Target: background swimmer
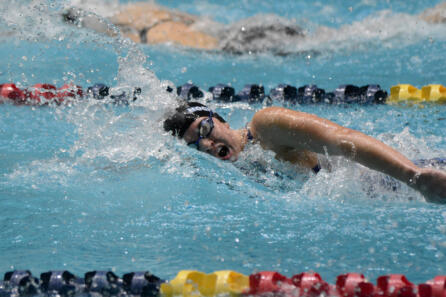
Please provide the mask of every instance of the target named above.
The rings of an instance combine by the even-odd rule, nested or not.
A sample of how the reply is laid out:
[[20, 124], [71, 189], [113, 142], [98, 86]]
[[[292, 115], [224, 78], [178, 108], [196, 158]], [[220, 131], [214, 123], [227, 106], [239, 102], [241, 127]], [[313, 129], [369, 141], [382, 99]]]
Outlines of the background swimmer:
[[[103, 17], [87, 12], [86, 7], [71, 7], [62, 14], [65, 21], [112, 36], [118, 36], [112, 25], [117, 26], [123, 36], [137, 43], [152, 44], [173, 44], [189, 48], [204, 50], [222, 51], [234, 54], [268, 52], [278, 55], [285, 55], [299, 53], [317, 53], [316, 45], [312, 44], [302, 45], [312, 39], [323, 39], [330, 43], [343, 42], [335, 37], [347, 29], [348, 26], [337, 28], [327, 26], [317, 25], [313, 33], [299, 25], [294, 21], [275, 14], [259, 14], [228, 24], [221, 23], [204, 16], [189, 14], [150, 2], [135, 2], [123, 5], [117, 5], [106, 12], [99, 8], [93, 9]], [[414, 18], [419, 22], [437, 24], [446, 22], [446, 3], [441, 3], [436, 6], [428, 9], [417, 15], [399, 13], [398, 18], [405, 17]], [[373, 28], [374, 24], [365, 19], [359, 24], [372, 31], [379, 31], [379, 28]], [[382, 11], [383, 20], [388, 20], [393, 16], [387, 11]], [[386, 26], [393, 26], [389, 22]], [[106, 18], [106, 22], [102, 17]]]
[[379, 141], [358, 131], [347, 128], [325, 119], [310, 114], [279, 107], [269, 107], [256, 112], [251, 121], [244, 129], [234, 130], [219, 115], [200, 103], [190, 102], [178, 107], [175, 113], [169, 116], [164, 123], [164, 129], [183, 139], [190, 145], [194, 145], [198, 149], [222, 160], [236, 161], [239, 154], [250, 141], [258, 142], [265, 149], [271, 150], [276, 153], [277, 158], [309, 168], [316, 172], [320, 169], [317, 153], [321, 154], [340, 155], [400, 180], [423, 194], [428, 202], [446, 203], [446, 173], [435, 169], [418, 167], [399, 152]]

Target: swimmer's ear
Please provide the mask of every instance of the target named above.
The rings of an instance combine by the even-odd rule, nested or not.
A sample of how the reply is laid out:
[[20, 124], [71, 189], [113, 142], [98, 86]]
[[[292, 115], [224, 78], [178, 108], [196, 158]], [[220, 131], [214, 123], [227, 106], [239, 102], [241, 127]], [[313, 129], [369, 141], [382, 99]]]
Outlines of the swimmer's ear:
[[230, 128], [230, 126], [228, 122], [226, 122], [222, 124], [227, 128]]

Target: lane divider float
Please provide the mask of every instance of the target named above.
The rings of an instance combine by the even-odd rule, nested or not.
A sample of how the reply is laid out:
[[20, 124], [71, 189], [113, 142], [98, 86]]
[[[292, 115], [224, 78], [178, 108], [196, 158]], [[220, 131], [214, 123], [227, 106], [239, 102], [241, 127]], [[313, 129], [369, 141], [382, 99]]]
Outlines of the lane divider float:
[[171, 297], [175, 296], [194, 297], [202, 296], [209, 297], [216, 297], [223, 294], [233, 296], [259, 296], [306, 297], [328, 296], [339, 297], [442, 297], [446, 296], [446, 276], [437, 276], [433, 279], [418, 285], [411, 282], [402, 274], [394, 274], [379, 276], [375, 284], [368, 281], [363, 274], [355, 273], [348, 273], [337, 276], [335, 284], [331, 284], [323, 280], [317, 272], [302, 272], [289, 278], [275, 271], [261, 271], [247, 276], [237, 272], [229, 270], [217, 271], [209, 274], [192, 270], [180, 270], [174, 279], [166, 281], [147, 271], [126, 273], [121, 278], [111, 271], [92, 271], [85, 273], [84, 278], [80, 278], [67, 271], [50, 271], [42, 273], [39, 279], [33, 276], [29, 270], [17, 270], [5, 273], [3, 281], [0, 281], [0, 296], [8, 297], [17, 296], [134, 296], [151, 297], [160, 296]]
[[409, 84], [398, 84], [400, 85], [393, 86], [390, 91], [390, 95], [387, 101], [395, 103], [407, 101], [419, 102], [426, 101], [436, 103], [446, 103], [446, 87], [438, 84], [431, 84], [423, 87], [419, 89]]
[[[390, 95], [377, 84], [372, 84], [361, 86], [357, 86], [349, 84], [341, 85], [329, 93], [315, 85], [306, 85], [298, 87], [287, 84], [280, 84], [270, 90], [269, 94], [265, 94], [265, 88], [259, 84], [246, 84], [237, 94], [232, 86], [225, 84], [218, 84], [209, 88], [208, 93], [192, 83], [187, 83], [177, 87], [167, 86], [166, 91], [174, 93], [182, 100], [212, 100], [220, 102], [244, 102], [268, 105], [274, 103], [298, 104], [302, 105], [307, 104], [353, 104], [368, 105], [372, 104], [429, 103], [446, 104], [446, 87], [439, 84], [432, 84], [424, 86], [420, 89], [410, 84], [401, 84], [391, 87]], [[141, 94], [141, 88], [128, 88], [125, 92], [120, 89], [116, 90], [102, 83], [98, 83], [85, 89], [78, 85], [72, 84], [65, 84], [59, 88], [51, 84], [36, 84], [28, 88], [21, 89], [12, 83], [0, 84], [0, 100], [11, 100], [14, 104], [25, 105], [59, 105], [81, 99], [88, 99], [103, 100], [108, 103], [126, 105], [138, 99]]]

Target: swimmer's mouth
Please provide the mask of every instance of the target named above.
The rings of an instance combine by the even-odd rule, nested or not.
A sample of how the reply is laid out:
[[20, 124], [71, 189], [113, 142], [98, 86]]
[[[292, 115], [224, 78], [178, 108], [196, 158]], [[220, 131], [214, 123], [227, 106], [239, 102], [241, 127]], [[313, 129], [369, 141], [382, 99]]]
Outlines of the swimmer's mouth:
[[219, 146], [217, 153], [218, 157], [224, 160], [229, 159], [230, 155], [230, 151], [228, 147], [224, 145], [220, 147]]

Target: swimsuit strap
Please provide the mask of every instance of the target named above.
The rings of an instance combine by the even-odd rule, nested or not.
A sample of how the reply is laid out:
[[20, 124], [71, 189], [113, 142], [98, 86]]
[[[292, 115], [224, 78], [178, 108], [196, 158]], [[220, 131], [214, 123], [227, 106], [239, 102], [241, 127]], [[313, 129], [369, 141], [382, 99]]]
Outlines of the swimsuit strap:
[[250, 131], [250, 130], [247, 126], [246, 130], [247, 128], [247, 139], [250, 141], [252, 141], [254, 138]]
[[321, 169], [321, 167], [319, 163], [317, 163], [317, 165], [312, 168], [313, 171], [316, 175]]
[[249, 126], [248, 128], [249, 123], [249, 121], [245, 126], [245, 127], [247, 131], [247, 140], [252, 141], [254, 140], [254, 138], [250, 131]]

